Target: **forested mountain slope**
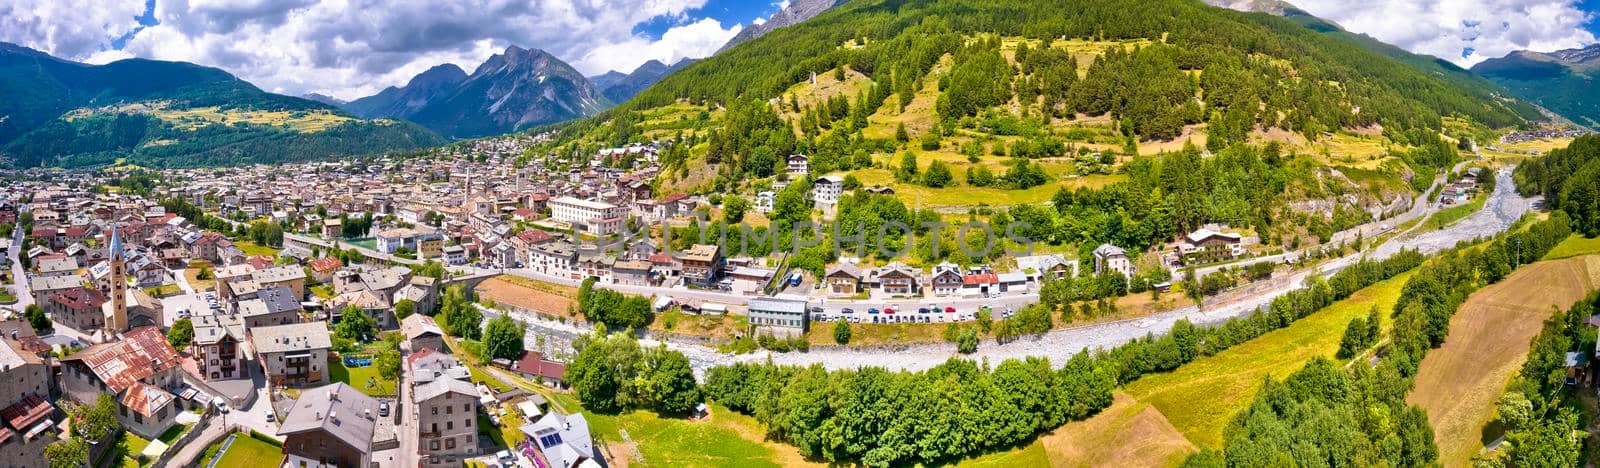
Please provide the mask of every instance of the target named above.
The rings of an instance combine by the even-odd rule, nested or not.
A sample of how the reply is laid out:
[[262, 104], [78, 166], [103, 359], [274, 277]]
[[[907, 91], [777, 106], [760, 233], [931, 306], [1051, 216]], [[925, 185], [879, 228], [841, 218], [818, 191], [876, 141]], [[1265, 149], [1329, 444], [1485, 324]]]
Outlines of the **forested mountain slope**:
[[415, 125], [394, 121], [370, 121], [356, 118], [328, 105], [305, 99], [267, 93], [223, 71], [187, 63], [132, 59], [96, 66], [61, 60], [31, 49], [0, 42], [0, 155], [17, 166], [80, 166], [126, 162], [154, 166], [282, 162], [430, 146], [443, 142], [437, 135]]
[[1504, 57], [1481, 62], [1471, 69], [1475, 72], [1488, 77], [1522, 98], [1539, 104], [1577, 123], [1593, 128], [1600, 125], [1600, 85], [1595, 78], [1596, 71], [1600, 69], [1600, 45], [1593, 45], [1586, 48], [1562, 50], [1550, 53], [1523, 51], [1514, 52]]

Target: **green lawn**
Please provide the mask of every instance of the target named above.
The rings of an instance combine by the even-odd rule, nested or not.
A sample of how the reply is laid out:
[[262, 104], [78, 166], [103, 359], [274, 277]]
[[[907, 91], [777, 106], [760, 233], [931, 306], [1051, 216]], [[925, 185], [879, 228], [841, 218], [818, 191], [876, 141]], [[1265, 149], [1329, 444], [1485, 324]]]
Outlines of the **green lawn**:
[[[738, 414], [713, 402], [711, 411], [715, 415], [712, 421], [696, 421], [662, 417], [649, 411], [633, 411], [618, 415], [606, 415], [583, 411], [592, 433], [612, 444], [623, 442], [621, 432], [625, 430], [644, 458], [647, 466], [748, 467], [773, 467], [804, 463], [797, 453], [792, 453], [793, 460], [787, 460], [771, 446], [755, 441], [763, 439], [763, 427], [751, 417]], [[582, 407], [580, 402], [570, 393], [556, 393], [551, 400], [555, 406], [568, 411]], [[793, 451], [792, 447], [784, 446], [784, 450]]]
[[337, 382], [343, 382], [371, 396], [392, 396], [396, 394], [396, 382], [380, 376], [376, 366], [370, 365], [362, 367], [348, 368], [344, 365], [342, 360], [337, 360], [329, 363], [331, 380]]
[[[1364, 317], [1374, 305], [1386, 312], [1397, 302], [1402, 286], [1413, 273], [1408, 272], [1357, 292], [1351, 297], [1323, 309], [1282, 329], [1276, 330], [1212, 356], [1200, 358], [1169, 373], [1149, 375], [1127, 385], [1125, 390], [1139, 401], [1151, 404], [1164, 414], [1171, 424], [1197, 446], [1220, 448], [1223, 440], [1223, 430], [1233, 417], [1253, 400], [1265, 378], [1281, 379], [1304, 366], [1312, 358], [1318, 356], [1333, 357], [1348, 323], [1356, 317]], [[1379, 313], [1387, 322], [1388, 313]]]
[[[257, 468], [264, 466], [276, 465], [283, 457], [282, 448], [251, 437], [247, 435], [240, 434], [233, 436], [232, 443], [216, 465], [217, 468]], [[208, 454], [214, 451], [208, 448]]]
[[[501, 425], [494, 426], [484, 413], [478, 413], [477, 422], [479, 426], [479, 433], [487, 435], [497, 445], [496, 449], [500, 449], [510, 447], [526, 438], [519, 428], [524, 422], [519, 411], [509, 411], [505, 417], [501, 418]], [[485, 411], [495, 411], [495, 408], [485, 408]]]
[[489, 387], [497, 393], [511, 391], [513, 387], [502, 381], [496, 378], [485, 370], [478, 366], [468, 366], [470, 371], [471, 381], [475, 383], [483, 383]]
[[1592, 254], [1600, 254], [1600, 237], [1594, 238], [1585, 238], [1578, 234], [1573, 234], [1550, 251], [1542, 260], [1554, 260]]
[[149, 441], [131, 432], [125, 432], [119, 444], [119, 447], [115, 450], [122, 461], [120, 466], [127, 467], [137, 467], [142, 466], [137, 458], [148, 445]]
[[335, 292], [332, 286], [327, 284], [316, 284], [310, 286], [308, 289], [314, 296], [320, 299], [331, 299], [335, 297]]
[[280, 249], [257, 244], [249, 240], [240, 239], [233, 244], [240, 249], [245, 256], [259, 256], [276, 257]]
[[1466, 204], [1454, 206], [1440, 210], [1429, 217], [1426, 222], [1425, 229], [1432, 230], [1438, 230], [1450, 225], [1482, 209], [1488, 197], [1480, 194]]
[[174, 441], [180, 437], [191, 426], [179, 424], [172, 427], [159, 436], [157, 440], [159, 440], [170, 445]]

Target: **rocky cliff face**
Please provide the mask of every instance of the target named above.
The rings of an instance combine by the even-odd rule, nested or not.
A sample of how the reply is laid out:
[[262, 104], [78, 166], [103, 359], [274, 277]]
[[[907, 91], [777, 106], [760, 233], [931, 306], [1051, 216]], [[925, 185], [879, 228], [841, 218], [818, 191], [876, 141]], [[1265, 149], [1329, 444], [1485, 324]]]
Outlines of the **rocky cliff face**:
[[803, 22], [849, 0], [792, 0], [787, 7], [775, 14], [764, 23], [759, 25], [752, 25], [742, 30], [718, 51], [726, 50], [746, 41], [760, 37], [770, 31], [787, 26]]

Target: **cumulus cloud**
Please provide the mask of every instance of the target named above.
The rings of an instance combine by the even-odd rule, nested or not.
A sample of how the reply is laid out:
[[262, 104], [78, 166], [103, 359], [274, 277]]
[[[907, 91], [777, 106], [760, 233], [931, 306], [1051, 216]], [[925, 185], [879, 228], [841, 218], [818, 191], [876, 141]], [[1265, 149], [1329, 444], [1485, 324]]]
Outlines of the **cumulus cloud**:
[[[144, 0], [10, 0], [0, 5], [0, 40], [16, 42], [71, 59], [102, 63], [129, 57], [186, 61], [223, 68], [267, 90], [292, 94], [319, 92], [346, 99], [369, 95], [389, 86], [402, 85], [417, 73], [442, 63], [453, 63], [468, 71], [510, 45], [547, 50], [589, 75], [613, 69], [627, 71], [652, 58], [671, 63], [683, 57], [706, 57], [741, 28], [737, 24], [725, 28], [712, 19], [691, 20], [687, 14], [706, 5], [705, 0], [156, 0], [153, 15], [158, 24], [142, 28], [134, 18], [145, 11]], [[655, 40], [634, 32], [635, 25], [659, 18], [671, 19], [675, 25]], [[117, 38], [131, 35], [120, 48], [112, 47]]]
[[617, 70], [625, 73], [652, 59], [671, 65], [684, 58], [697, 58], [711, 55], [741, 30], [741, 26], [737, 24], [725, 29], [714, 19], [706, 18], [696, 22], [668, 29], [657, 41], [636, 37], [626, 41], [604, 45], [595, 48], [571, 64], [589, 76], [611, 70]]
[[1594, 16], [1583, 10], [1578, 0], [1297, 0], [1292, 3], [1317, 16], [1334, 21], [1350, 31], [1367, 34], [1385, 42], [1416, 52], [1443, 58], [1465, 67], [1518, 50], [1550, 51], [1584, 46], [1595, 43], [1596, 36], [1583, 28]]
[[133, 32], [140, 26], [134, 18], [145, 11], [145, 0], [0, 0], [0, 41], [10, 42], [45, 51], [61, 56], [80, 58], [111, 47], [112, 41]]

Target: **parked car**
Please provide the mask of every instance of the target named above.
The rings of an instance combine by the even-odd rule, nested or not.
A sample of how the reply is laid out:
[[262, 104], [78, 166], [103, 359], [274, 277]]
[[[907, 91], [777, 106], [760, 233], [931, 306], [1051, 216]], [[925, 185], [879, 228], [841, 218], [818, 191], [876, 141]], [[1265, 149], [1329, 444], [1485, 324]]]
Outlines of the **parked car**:
[[854, 313], [853, 309], [849, 308], [842, 308], [841, 311], [842, 314], [850, 314]]
[[380, 402], [379, 411], [379, 415], [385, 417], [389, 416], [390, 410], [390, 405], [388, 401]]

